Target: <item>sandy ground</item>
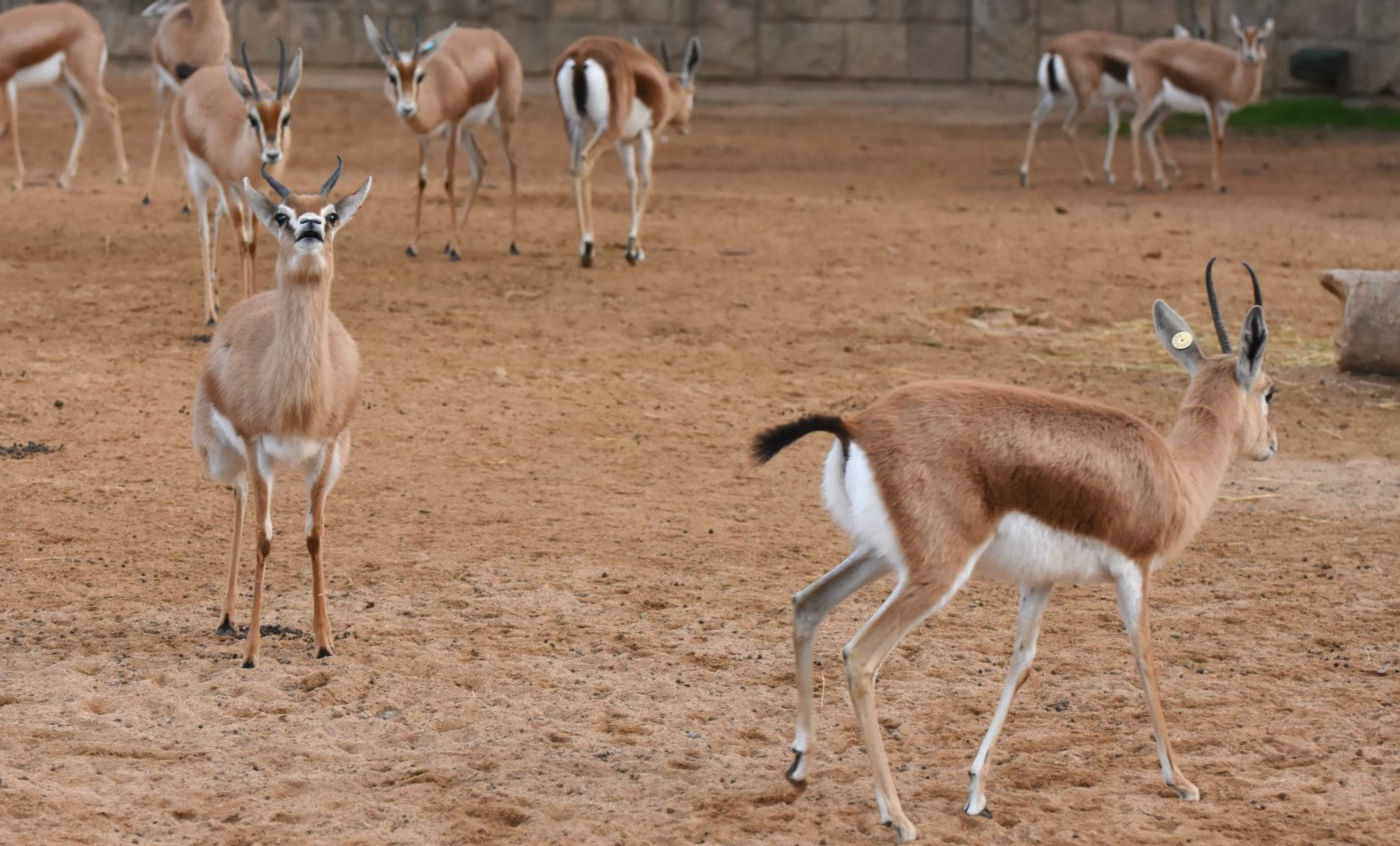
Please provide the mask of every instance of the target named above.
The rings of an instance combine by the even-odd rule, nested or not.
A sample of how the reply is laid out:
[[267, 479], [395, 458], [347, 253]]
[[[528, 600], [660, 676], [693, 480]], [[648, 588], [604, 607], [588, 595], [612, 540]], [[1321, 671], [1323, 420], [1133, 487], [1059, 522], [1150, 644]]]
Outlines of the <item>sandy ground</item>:
[[[508, 194], [494, 138], [483, 139], [491, 165], [461, 263], [402, 255], [410, 232], [415, 146], [375, 90], [306, 90], [297, 100], [290, 183], [318, 185], [341, 153], [348, 187], [374, 173], [374, 194], [339, 241], [334, 307], [361, 347], [366, 377], [350, 467], [330, 499], [326, 545], [336, 656], [315, 660], [299, 485], [288, 476], [278, 495], [261, 668], [240, 670], [241, 641], [215, 636], [232, 509], [228, 492], [202, 480], [188, 443], [189, 405], [203, 354], [197, 238], [168, 149], [152, 207], [138, 205], [153, 112], [143, 79], [117, 78], [137, 184], [113, 186], [110, 140], [97, 121], [75, 186], [55, 189], [72, 126], [49, 92], [22, 94], [29, 185], [0, 197], [0, 446], [37, 441], [62, 450], [0, 461], [0, 842], [22, 844], [887, 843], [843, 684], [838, 651], [885, 593], [874, 588], [836, 611], [817, 642], [820, 730], [809, 789], [798, 795], [783, 780], [793, 719], [789, 597], [848, 551], [818, 503], [823, 438], [803, 442], [761, 470], [745, 460], [754, 431], [806, 411], [849, 411], [916, 377], [977, 376], [1107, 401], [1168, 427], [1185, 380], [1154, 342], [1147, 317], [1158, 296], [1210, 333], [1199, 273], [1210, 255], [1253, 261], [1266, 285], [1279, 457], [1236, 467], [1200, 538], [1156, 576], [1153, 609], [1163, 694], [1181, 765], [1205, 795], [1190, 805], [1162, 785], [1141, 696], [1109, 587], [1061, 588], [1050, 605], [1036, 671], [1020, 693], [988, 779], [993, 820], [963, 818], [967, 770], [999, 690], [1013, 635], [1015, 588], [975, 582], [899, 648], [881, 675], [880, 711], [905, 808], [931, 843], [1395, 843], [1400, 784], [1400, 594], [1394, 570], [1400, 449], [1397, 381], [1337, 374], [1329, 342], [1340, 308], [1315, 281], [1323, 267], [1395, 267], [1400, 154], [1395, 137], [1301, 132], [1229, 139], [1230, 195], [1209, 193], [1205, 140], [1177, 141], [1187, 178], [1169, 195], [1080, 185], [1062, 139], [1046, 131], [1032, 191], [1015, 185], [1029, 95], [997, 125], [960, 124], [926, 101], [701, 96], [695, 134], [660, 146], [642, 267], [623, 263], [627, 200], [611, 155], [598, 174], [599, 267], [580, 270], [562, 134], [552, 102], [528, 99], [520, 129], [522, 257], [508, 257]], [[1232, 332], [1248, 300], [1237, 264], [1220, 275]], [[223, 303], [238, 299], [233, 250], [225, 233]], [[447, 211], [435, 188], [428, 221], [441, 240]], [[246, 624], [252, 552], [246, 544], [240, 622]]]

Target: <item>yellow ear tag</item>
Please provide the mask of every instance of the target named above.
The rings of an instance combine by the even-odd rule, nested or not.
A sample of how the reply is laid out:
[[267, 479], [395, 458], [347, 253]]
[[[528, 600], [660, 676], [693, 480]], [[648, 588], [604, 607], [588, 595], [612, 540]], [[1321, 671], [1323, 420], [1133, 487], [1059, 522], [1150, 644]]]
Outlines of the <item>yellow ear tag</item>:
[[1173, 347], [1178, 350], [1183, 350], [1189, 347], [1193, 342], [1193, 337], [1189, 331], [1182, 331], [1175, 334], [1172, 338], [1171, 342]]

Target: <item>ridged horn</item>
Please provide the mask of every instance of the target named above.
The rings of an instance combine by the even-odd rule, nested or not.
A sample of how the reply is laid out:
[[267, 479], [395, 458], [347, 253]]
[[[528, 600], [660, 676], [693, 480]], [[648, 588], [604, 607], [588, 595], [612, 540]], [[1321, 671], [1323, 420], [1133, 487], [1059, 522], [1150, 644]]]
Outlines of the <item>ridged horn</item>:
[[290, 190], [269, 174], [266, 168], [266, 162], [261, 166], [260, 170], [263, 177], [279, 196], [280, 198], [285, 199], [291, 194]]
[[322, 195], [328, 195], [338, 180], [341, 174], [343, 166], [343, 161], [339, 155], [337, 155], [337, 166], [332, 174], [321, 187], [318, 192]]
[[1228, 337], [1220, 312], [1212, 277], [1212, 268], [1216, 258], [1212, 257], [1207, 266], [1205, 276], [1205, 282], [1208, 299], [1214, 325], [1222, 351], [1227, 354], [1232, 352]]
[[244, 66], [249, 78], [249, 84], [252, 91], [255, 102], [260, 101], [259, 88], [251, 68], [246, 47], [246, 39], [241, 43], [241, 54]]

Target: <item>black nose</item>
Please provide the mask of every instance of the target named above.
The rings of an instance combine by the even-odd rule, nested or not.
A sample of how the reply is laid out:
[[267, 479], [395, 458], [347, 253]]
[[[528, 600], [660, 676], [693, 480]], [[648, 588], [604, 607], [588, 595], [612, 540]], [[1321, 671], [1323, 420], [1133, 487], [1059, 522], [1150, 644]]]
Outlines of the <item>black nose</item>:
[[269, 152], [266, 157], [269, 163], [277, 162], [281, 157], [280, 152]]

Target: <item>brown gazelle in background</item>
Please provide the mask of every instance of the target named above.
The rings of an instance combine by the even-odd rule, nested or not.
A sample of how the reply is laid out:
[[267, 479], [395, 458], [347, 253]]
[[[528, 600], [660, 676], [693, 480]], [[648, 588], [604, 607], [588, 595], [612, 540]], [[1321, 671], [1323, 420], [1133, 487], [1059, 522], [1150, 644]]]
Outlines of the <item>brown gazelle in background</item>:
[[279, 468], [302, 472], [307, 488], [306, 544], [312, 562], [313, 630], [318, 658], [331, 655], [332, 637], [327, 615], [322, 559], [325, 498], [349, 459], [350, 422], [359, 394], [359, 356], [356, 345], [330, 307], [336, 234], [350, 221], [370, 191], [371, 181], [336, 203], [328, 197], [342, 170], [338, 159], [336, 170], [315, 194], [295, 194], [263, 172], [279, 198], [273, 203], [243, 180], [249, 210], [278, 239], [277, 288], [241, 301], [230, 310], [213, 335], [205, 369], [196, 389], [192, 442], [210, 479], [233, 487], [235, 508], [231, 559], [219, 633], [233, 634], [239, 547], [248, 486], [253, 490], [258, 539], [253, 599], [244, 666], [252, 669], [258, 659], [264, 566], [271, 549], [272, 526], [270, 508], [274, 474]]
[[[510, 254], [517, 255], [517, 171], [512, 139], [513, 126], [519, 115], [523, 80], [522, 65], [515, 51], [500, 33], [491, 29], [458, 28], [455, 23], [423, 42], [417, 17], [411, 51], [401, 50], [393, 38], [388, 19], [382, 34], [367, 15], [362, 19], [368, 39], [386, 68], [385, 94], [406, 126], [416, 134], [419, 147], [418, 186], [414, 236], [405, 253], [416, 257], [422, 232], [423, 203], [427, 180], [427, 159], [431, 137], [444, 129], [447, 137], [445, 185], [452, 225], [444, 251], [453, 261], [460, 260], [460, 239], [483, 178], [486, 160], [472, 130], [489, 122], [501, 143], [511, 186], [511, 233]], [[468, 154], [472, 184], [459, 220], [455, 188], [456, 151], [459, 146]]]
[[105, 88], [104, 75], [108, 55], [105, 35], [92, 15], [75, 4], [64, 2], [23, 6], [0, 14], [0, 87], [4, 93], [6, 111], [0, 118], [0, 137], [10, 134], [16, 171], [12, 186], [16, 191], [23, 187], [24, 171], [19, 132], [17, 89], [51, 85], [73, 112], [77, 128], [66, 166], [58, 180], [59, 187], [67, 187], [76, 175], [79, 158], [86, 137], [89, 102], [98, 101], [111, 128], [118, 167], [116, 182], [124, 183], [129, 171], [122, 135], [118, 102]]
[[[213, 324], [218, 318], [216, 263], [219, 222], [227, 212], [235, 234], [245, 298], [255, 292], [257, 227], [246, 209], [241, 185], [243, 180], [256, 175], [264, 164], [278, 174], [288, 158], [291, 141], [291, 105], [302, 76], [302, 53], [299, 49], [288, 69], [284, 46], [279, 38], [279, 69], [276, 89], [269, 90], [258, 83], [249, 64], [245, 43], [241, 51], [246, 74], [237, 70], [226, 56], [222, 67], [203, 68], [192, 75], [181, 88], [174, 103], [172, 125], [199, 221], [204, 280], [204, 308], [206, 323]], [[211, 190], [218, 200], [211, 214], [208, 203]]]
[[160, 18], [152, 44], [156, 109], [155, 133], [150, 168], [142, 200], [143, 204], [149, 204], [161, 150], [169, 103], [168, 96], [176, 93], [182, 84], [200, 68], [218, 66], [230, 50], [230, 26], [221, 0], [157, 0], [143, 10], [142, 16]]
[[1184, 111], [1205, 114], [1212, 141], [1212, 183], [1217, 192], [1225, 193], [1221, 164], [1225, 127], [1231, 113], [1256, 101], [1261, 93], [1267, 52], [1264, 41], [1272, 35], [1275, 26], [1271, 17], [1262, 26], [1242, 28], [1238, 16], [1231, 15], [1231, 26], [1241, 45], [1237, 51], [1210, 42], [1166, 40], [1153, 41], [1138, 52], [1131, 64], [1131, 77], [1138, 106], [1132, 125], [1132, 136], [1135, 184], [1143, 188], [1139, 141], [1145, 131], [1156, 180], [1163, 189], [1170, 188], [1153, 141], [1153, 132], [1172, 112]]
[[585, 37], [568, 47], [555, 64], [553, 76], [570, 146], [570, 165], [581, 233], [579, 251], [582, 267], [592, 267], [594, 256], [591, 192], [591, 171], [607, 145], [616, 145], [630, 190], [631, 223], [625, 257], [633, 266], [645, 258], [639, 232], [651, 184], [654, 137], [674, 125], [681, 134], [688, 134], [695, 94], [695, 74], [701, 58], [698, 37], [690, 40], [680, 74], [671, 75], [668, 60], [663, 64], [635, 43], [612, 37]]
[[894, 827], [901, 843], [918, 837], [897, 796], [875, 711], [874, 686], [877, 670], [905, 634], [945, 605], [972, 575], [1020, 584], [1021, 597], [1017, 636], [1004, 688], [973, 765], [967, 815], [987, 815], [982, 778], [1016, 690], [1029, 674], [1043, 612], [1055, 583], [1112, 582], [1142, 684], [1164, 779], [1184, 800], [1198, 800], [1199, 790], [1177, 768], [1160, 703], [1148, 619], [1148, 583], [1153, 570], [1180, 552], [1200, 529], [1231, 463], [1242, 456], [1261, 461], [1273, 457], [1278, 443], [1268, 420], [1272, 383], [1261, 367], [1267, 336], [1257, 279], [1254, 304], [1245, 318], [1239, 354], [1231, 354], [1207, 266], [1206, 283], [1223, 355], [1205, 356], [1183, 319], [1159, 299], [1152, 308], [1158, 340], [1191, 376], [1175, 426], [1165, 438], [1132, 414], [1089, 402], [1028, 389], [976, 382], [936, 381], [907, 384], [849, 418], [814, 415], [765, 431], [754, 441], [754, 458], [763, 463], [804, 435], [820, 431], [837, 436], [827, 456], [822, 488], [824, 504], [855, 545], [850, 557], [793, 597], [798, 709], [791, 782], [804, 786], [814, 734], [812, 643], [821, 620], [848, 596], [885, 575], [896, 578], [893, 592], [843, 650], [849, 689], [864, 746], [871, 758], [881, 820]]

